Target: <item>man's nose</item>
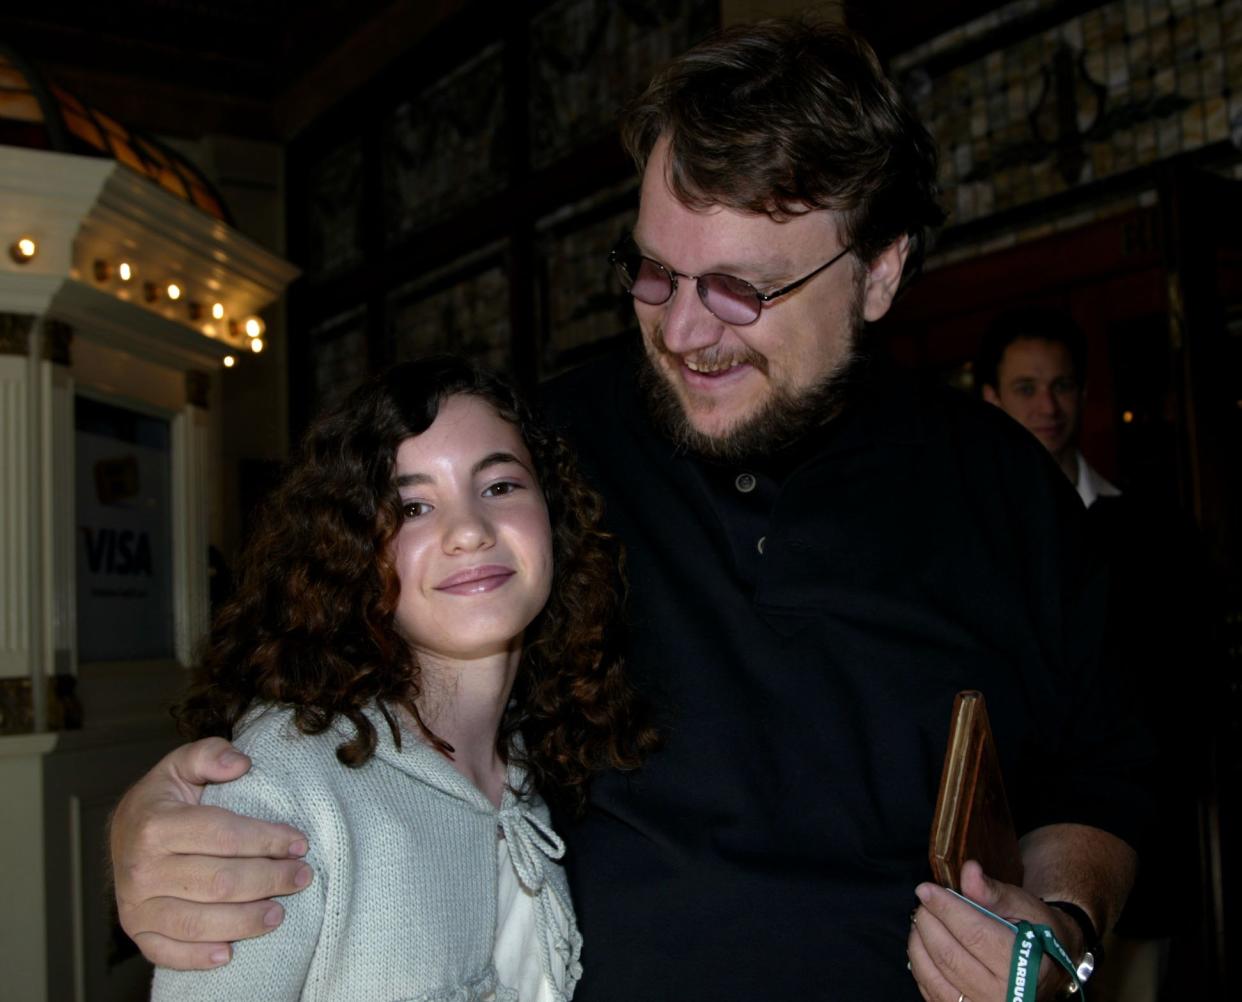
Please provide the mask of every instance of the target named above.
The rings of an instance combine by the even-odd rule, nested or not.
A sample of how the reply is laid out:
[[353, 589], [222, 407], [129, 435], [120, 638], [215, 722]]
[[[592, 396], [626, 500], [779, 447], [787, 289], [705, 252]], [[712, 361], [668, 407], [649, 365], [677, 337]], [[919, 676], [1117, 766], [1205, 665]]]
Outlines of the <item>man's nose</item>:
[[698, 293], [696, 279], [679, 276], [674, 294], [665, 305], [662, 325], [663, 341], [666, 349], [676, 354], [688, 354], [715, 344], [720, 338], [723, 323], [709, 311], [703, 303]]
[[1046, 387], [1040, 391], [1037, 397], [1041, 412], [1053, 415], [1059, 414], [1061, 410], [1060, 402], [1055, 392], [1052, 387]]

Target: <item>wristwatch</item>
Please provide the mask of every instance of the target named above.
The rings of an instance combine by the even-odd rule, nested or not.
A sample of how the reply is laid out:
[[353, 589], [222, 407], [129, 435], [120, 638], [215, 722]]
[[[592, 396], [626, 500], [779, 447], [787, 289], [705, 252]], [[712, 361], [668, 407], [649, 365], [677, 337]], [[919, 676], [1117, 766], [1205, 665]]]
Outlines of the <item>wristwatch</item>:
[[1079, 990], [1078, 986], [1087, 982], [1095, 971], [1100, 954], [1100, 937], [1091, 918], [1085, 910], [1074, 903], [1054, 900], [1048, 900], [1044, 903], [1061, 911], [1071, 918], [1079, 928], [1083, 938], [1084, 952], [1076, 967], [1077, 983], [1071, 982], [1063, 995], [1067, 998], [1072, 998]]

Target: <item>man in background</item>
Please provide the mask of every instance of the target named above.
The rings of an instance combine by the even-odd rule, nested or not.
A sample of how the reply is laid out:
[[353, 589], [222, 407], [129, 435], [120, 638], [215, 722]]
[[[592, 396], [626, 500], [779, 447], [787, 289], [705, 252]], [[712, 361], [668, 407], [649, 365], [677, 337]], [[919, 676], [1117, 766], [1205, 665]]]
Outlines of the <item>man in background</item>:
[[[1086, 337], [1068, 313], [1042, 306], [1026, 306], [1002, 312], [989, 326], [981, 342], [974, 371], [981, 397], [1021, 423], [1048, 451], [1088, 509], [1089, 542], [1106, 558], [1111, 575], [1109, 601], [1109, 648], [1127, 682], [1126, 690], [1156, 739], [1162, 755], [1153, 776], [1160, 809], [1145, 842], [1134, 888], [1114, 934], [1105, 939], [1103, 954], [1108, 958], [1090, 994], [1101, 1002], [1156, 1002], [1167, 976], [1174, 940], [1184, 944], [1192, 965], [1200, 962], [1195, 953], [1196, 919], [1201, 910], [1197, 860], [1197, 811], [1204, 764], [1212, 760], [1198, 703], [1213, 660], [1210, 573], [1192, 526], [1175, 511], [1156, 511], [1137, 495], [1126, 496], [1088, 463], [1078, 446], [1086, 387]], [[1187, 977], [1179, 971], [1179, 989], [1188, 989]], [[1169, 671], [1177, 674], [1179, 684], [1169, 685]]]
[[1078, 446], [1086, 383], [1086, 341], [1081, 329], [1068, 314], [1048, 308], [1031, 306], [1004, 312], [992, 323], [984, 337], [974, 370], [976, 383], [984, 400], [1001, 408], [1036, 437], [1042, 443], [1077, 490], [1084, 506], [1090, 508], [1098, 498], [1120, 495], [1120, 491], [1089, 465]]

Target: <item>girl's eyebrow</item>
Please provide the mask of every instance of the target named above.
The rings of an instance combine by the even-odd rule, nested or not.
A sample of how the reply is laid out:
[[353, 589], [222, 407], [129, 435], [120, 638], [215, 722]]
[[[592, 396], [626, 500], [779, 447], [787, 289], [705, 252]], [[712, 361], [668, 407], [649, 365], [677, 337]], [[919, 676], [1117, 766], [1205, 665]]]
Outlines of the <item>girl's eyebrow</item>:
[[[529, 468], [517, 457], [511, 453], [503, 451], [498, 451], [489, 454], [474, 464], [470, 474], [475, 475], [492, 466], [507, 464], [515, 464], [530, 472]], [[434, 483], [434, 478], [426, 473], [410, 473], [398, 475], [394, 481], [396, 487], [401, 487], [425, 485]]]
[[530, 472], [525, 464], [517, 457], [510, 452], [498, 451], [489, 454], [475, 464], [472, 470], [472, 474], [476, 474], [494, 465], [515, 464]]

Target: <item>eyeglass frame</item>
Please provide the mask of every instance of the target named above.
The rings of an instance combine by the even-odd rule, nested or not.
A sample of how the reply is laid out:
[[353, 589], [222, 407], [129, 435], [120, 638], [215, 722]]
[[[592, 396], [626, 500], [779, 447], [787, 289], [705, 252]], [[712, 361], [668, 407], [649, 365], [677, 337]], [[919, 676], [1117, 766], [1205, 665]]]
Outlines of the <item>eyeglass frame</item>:
[[[609, 262], [617, 272], [623, 270], [617, 259], [627, 242], [633, 245], [641, 260], [648, 262], [669, 276], [669, 296], [657, 303], [649, 303], [633, 295], [632, 290], [636, 282], [631, 282], [626, 291], [638, 301], [651, 306], [663, 306], [673, 298], [678, 290], [678, 278], [694, 279], [701, 304], [718, 319], [733, 326], [751, 326], [759, 320], [766, 304], [795, 291], [839, 261], [854, 248], [849, 244], [826, 262], [802, 277], [770, 293], [760, 292], [751, 282], [726, 273], [714, 272], [692, 275], [677, 272], [652, 258], [642, 254], [633, 239], [632, 232], [626, 232], [609, 253]], [[702, 280], [711, 277], [719, 277], [747, 286], [752, 290], [758, 303], [758, 309], [754, 318], [744, 323], [730, 321], [720, 316], [707, 305]]]

